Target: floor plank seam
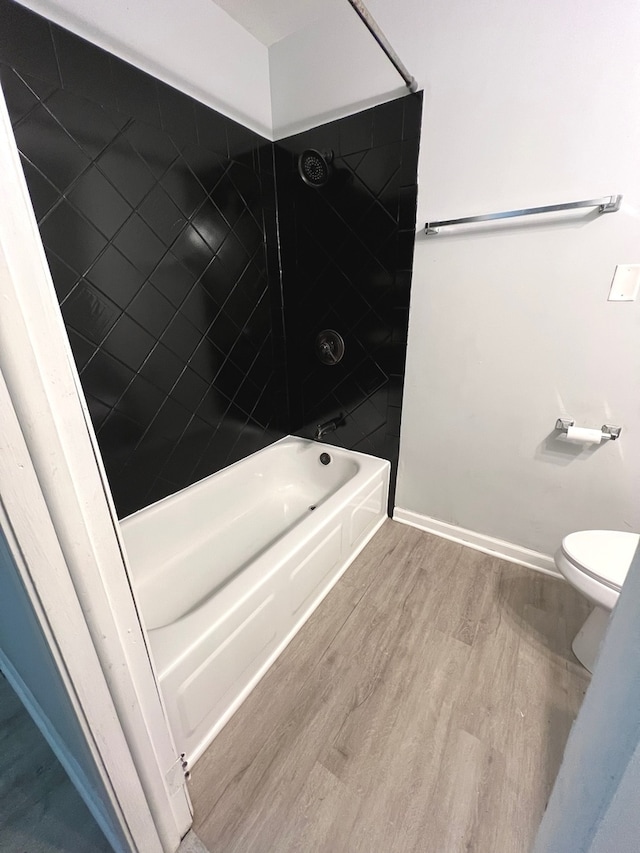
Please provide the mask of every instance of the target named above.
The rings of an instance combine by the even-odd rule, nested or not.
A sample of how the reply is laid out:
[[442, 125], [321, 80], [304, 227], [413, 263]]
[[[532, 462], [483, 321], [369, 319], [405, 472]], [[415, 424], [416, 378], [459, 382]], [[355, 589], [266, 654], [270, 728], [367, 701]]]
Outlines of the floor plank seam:
[[[572, 624], [578, 627], [586, 605], [572, 591], [558, 588], [556, 580], [423, 532], [402, 533], [392, 521], [386, 523], [319, 607], [317, 647], [311, 620], [283, 654], [282, 681], [264, 678], [251, 704], [247, 703], [211, 746], [205, 772], [196, 782], [205, 816], [196, 814], [195, 829], [218, 853], [455, 853], [464, 851], [528, 851], [545, 804], [567, 734], [584, 693], [585, 677], [568, 656]], [[206, 790], [220, 791], [212, 807], [207, 803]], [[254, 717], [263, 698], [266, 718]]]

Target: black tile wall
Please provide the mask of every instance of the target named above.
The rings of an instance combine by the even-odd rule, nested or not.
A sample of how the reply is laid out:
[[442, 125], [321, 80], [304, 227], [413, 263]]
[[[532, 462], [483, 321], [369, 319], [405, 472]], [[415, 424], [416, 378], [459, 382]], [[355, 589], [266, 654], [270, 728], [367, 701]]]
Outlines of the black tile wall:
[[266, 140], [9, 0], [0, 0], [0, 73], [22, 162], [65, 322], [120, 517], [191, 483], [282, 436], [287, 426], [282, 315], [279, 269], [269, 283], [264, 230], [275, 233], [275, 184], [271, 158], [265, 156]]
[[[422, 101], [419, 92], [276, 143], [277, 176], [290, 405], [293, 430], [310, 437], [318, 424], [342, 414], [344, 423], [324, 441], [386, 458], [393, 464], [390, 504], [393, 508], [406, 348], [410, 284], [415, 234], [418, 154]], [[308, 148], [333, 153], [332, 176], [323, 187], [311, 188], [300, 179], [297, 169], [298, 156]], [[336, 365], [324, 365], [315, 354], [315, 339], [325, 328], [339, 332], [345, 341], [345, 357]]]
[[[419, 94], [402, 98], [274, 144], [9, 0], [0, 0], [0, 75], [31, 197], [72, 347], [120, 517], [196, 481], [291, 431], [311, 436], [317, 424], [342, 413], [345, 423], [325, 441], [391, 459], [397, 462], [415, 220], [417, 164], [422, 100]], [[332, 177], [325, 187], [308, 188], [297, 175], [297, 156], [308, 147], [333, 152]], [[336, 366], [322, 365], [314, 354], [314, 338], [324, 328], [336, 329], [346, 340], [345, 358]]]

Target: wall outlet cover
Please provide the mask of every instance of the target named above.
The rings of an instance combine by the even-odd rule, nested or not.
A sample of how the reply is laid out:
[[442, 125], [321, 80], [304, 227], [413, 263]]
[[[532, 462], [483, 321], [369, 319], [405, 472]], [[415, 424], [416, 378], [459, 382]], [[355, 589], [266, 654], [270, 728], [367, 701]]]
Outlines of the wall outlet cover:
[[616, 266], [609, 294], [608, 301], [634, 301], [638, 293], [640, 282], [640, 264], [625, 264]]

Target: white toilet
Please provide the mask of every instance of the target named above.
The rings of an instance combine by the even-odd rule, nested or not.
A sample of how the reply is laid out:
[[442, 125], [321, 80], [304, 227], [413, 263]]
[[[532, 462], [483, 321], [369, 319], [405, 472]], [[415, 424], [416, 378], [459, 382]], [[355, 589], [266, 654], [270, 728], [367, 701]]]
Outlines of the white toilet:
[[606, 629], [610, 613], [616, 602], [640, 539], [640, 535], [634, 533], [608, 530], [588, 530], [573, 533], [565, 537], [555, 556], [555, 563], [566, 580], [596, 605], [572, 643], [573, 652], [589, 672], [593, 671], [598, 651]]

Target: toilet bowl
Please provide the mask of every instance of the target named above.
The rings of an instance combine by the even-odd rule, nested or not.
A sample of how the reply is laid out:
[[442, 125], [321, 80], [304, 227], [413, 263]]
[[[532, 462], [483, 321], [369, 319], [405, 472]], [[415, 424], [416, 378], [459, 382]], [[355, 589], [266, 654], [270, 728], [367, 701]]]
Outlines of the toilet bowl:
[[565, 579], [589, 599], [596, 606], [574, 639], [572, 649], [577, 658], [589, 672], [593, 671], [597, 655], [608, 623], [609, 615], [617, 600], [640, 539], [640, 534], [608, 530], [588, 530], [573, 533], [565, 537], [555, 556], [555, 563]]

